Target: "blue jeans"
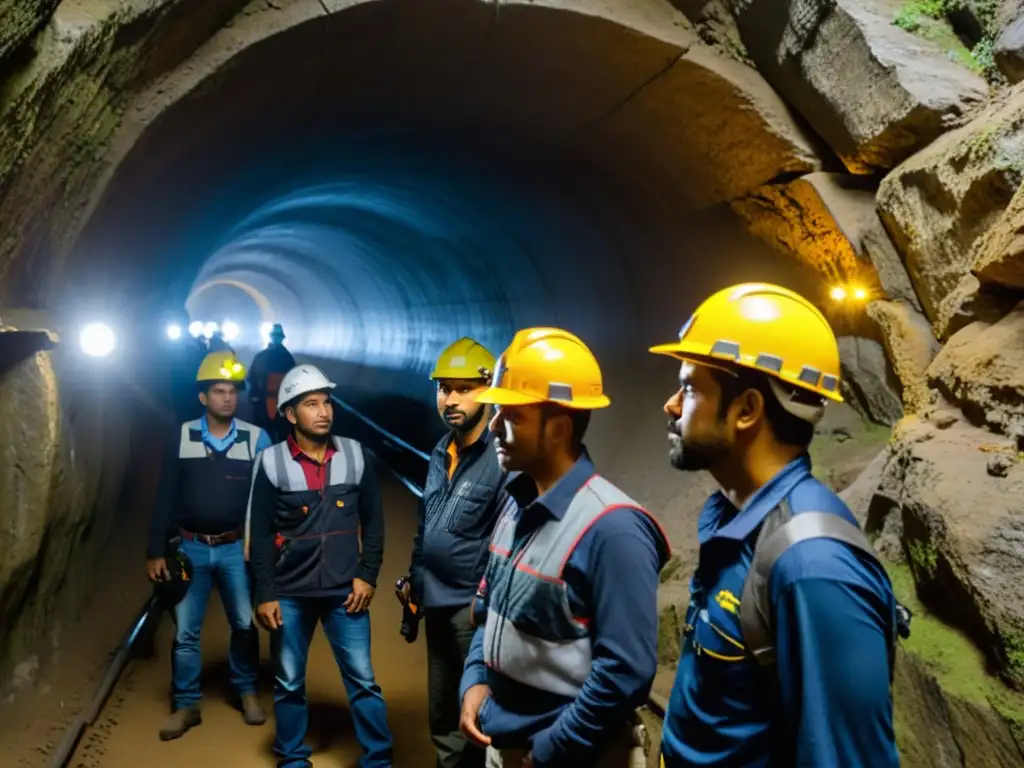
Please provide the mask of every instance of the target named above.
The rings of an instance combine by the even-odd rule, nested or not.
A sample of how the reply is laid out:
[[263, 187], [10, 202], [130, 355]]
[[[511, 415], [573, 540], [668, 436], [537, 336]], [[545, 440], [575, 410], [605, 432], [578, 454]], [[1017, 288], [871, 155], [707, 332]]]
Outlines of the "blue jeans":
[[364, 752], [359, 768], [391, 768], [393, 745], [381, 689], [376, 683], [371, 661], [371, 637], [369, 613], [348, 614], [343, 606], [344, 598], [279, 598], [283, 625], [270, 636], [275, 670], [274, 694], [276, 729], [274, 752], [278, 757], [278, 768], [305, 768], [310, 766], [311, 749], [303, 743], [308, 725], [308, 712], [305, 682], [309, 647], [318, 621], [322, 624], [340, 670], [351, 708], [356, 737]]
[[194, 568], [191, 584], [184, 599], [175, 607], [174, 615], [176, 626], [172, 657], [172, 696], [175, 709], [195, 707], [201, 699], [201, 681], [202, 666], [200, 638], [210, 592], [216, 582], [231, 629], [229, 652], [230, 681], [240, 695], [255, 693], [257, 684], [259, 649], [259, 639], [254, 623], [249, 581], [241, 542], [212, 547], [202, 543], [183, 539], [179, 547], [192, 561]]

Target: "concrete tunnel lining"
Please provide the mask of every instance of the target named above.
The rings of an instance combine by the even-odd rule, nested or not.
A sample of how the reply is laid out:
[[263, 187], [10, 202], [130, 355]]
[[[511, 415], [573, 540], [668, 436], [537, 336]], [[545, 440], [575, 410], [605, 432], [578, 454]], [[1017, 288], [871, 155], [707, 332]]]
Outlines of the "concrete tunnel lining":
[[[689, 233], [683, 217], [773, 179], [819, 167], [810, 143], [781, 102], [753, 71], [704, 49], [669, 5], [652, 1], [625, 8], [606, 3], [491, 4], [470, 0], [445, 0], [442, 8], [379, 0], [359, 3], [306, 4], [242, 14], [189, 61], [136, 100], [114, 145], [112, 157], [131, 143], [76, 249], [72, 273], [77, 290], [102, 274], [97, 293], [110, 293], [109, 273], [141, 296], [186, 274], [183, 265], [211, 253], [196, 283], [212, 277], [256, 284], [304, 311], [298, 327], [320, 327], [317, 339], [294, 340], [318, 357], [335, 355], [367, 365], [423, 373], [446, 334], [478, 333], [499, 350], [513, 326], [536, 322], [563, 323], [592, 338], [605, 355], [631, 337], [657, 302], [631, 303], [649, 288], [627, 263], [643, 260], [663, 271]], [[346, 261], [345, 282], [333, 282], [333, 294], [361, 295], [363, 301], [326, 300], [346, 321], [333, 323], [310, 313], [317, 302], [297, 301], [295, 287], [314, 253], [286, 262], [264, 253], [254, 258], [254, 244], [287, 253], [287, 222], [275, 232], [250, 217], [283, 215], [283, 206], [310, 216], [315, 193], [354, 198], [342, 207], [385, 206], [371, 214], [395, 222], [431, 215], [451, 228], [460, 215], [452, 201], [415, 199], [427, 184], [409, 173], [373, 178], [381, 170], [356, 152], [336, 162], [346, 173], [330, 190], [296, 192], [294, 178], [256, 179], [246, 168], [283, 154], [280, 148], [326, 141], [367, 145], [410, 145], [465, 160], [426, 173], [454, 175], [493, 166], [494, 152], [510, 154], [493, 172], [507, 178], [510, 164], [529, 165], [535, 178], [573, 177], [562, 193], [576, 211], [575, 232], [587, 214], [603, 233], [553, 252], [532, 244], [513, 254], [490, 248], [478, 236], [475, 250], [489, 262], [482, 277], [455, 270], [442, 277], [411, 260], [405, 265], [357, 242], [346, 251], [367, 256]], [[381, 308], [402, 306], [405, 314], [438, 305], [437, 287], [443, 284], [455, 294], [450, 303], [470, 310], [457, 330], [432, 317], [415, 336], [392, 327], [367, 340], [353, 336], [361, 317], [388, 315]], [[176, 231], [185, 218], [237, 221], [234, 236], [185, 239]], [[202, 196], [211, 178], [235, 178], [237, 185], [288, 190], [275, 198], [224, 190], [232, 202]], [[642, 231], [658, 233], [644, 255], [620, 253]], [[673, 308], [658, 337], [674, 328], [688, 309]], [[542, 225], [519, 222], [533, 239]], [[515, 311], [525, 302], [544, 311]], [[433, 271], [447, 269], [442, 256]], [[510, 207], [496, 199], [491, 208]]]
[[[131, 100], [81, 209], [88, 223], [66, 260], [57, 248], [46, 272], [13, 270], [0, 290], [4, 297], [49, 297], [78, 311], [98, 306], [144, 322], [206, 280], [238, 280], [301, 316], [300, 325], [324, 325], [323, 338], [306, 338], [307, 353], [334, 368], [346, 394], [355, 391], [378, 421], [397, 426], [372, 405], [384, 394], [419, 401], [433, 431], [426, 368], [440, 346], [461, 333], [481, 335], [497, 353], [518, 325], [560, 323], [580, 333], [600, 356], [614, 408], [594, 421], [589, 443], [603, 471], [666, 518], [690, 510], [705, 487], [685, 488], [666, 464], [659, 405], [675, 385], [672, 365], [649, 358], [645, 347], [670, 336], [701, 297], [729, 282], [769, 278], [802, 290], [815, 290], [816, 280], [747, 236], [738, 220], [714, 206], [761, 184], [821, 167], [811, 142], [757, 74], [702, 47], [668, 5], [650, 0], [624, 9], [611, 2], [496, 3], [450, 0], [430, 4], [400, 2], [324, 3], [300, 1], [278, 10], [254, 3], [189, 59]], [[480, 231], [459, 246], [489, 263], [475, 273], [443, 257], [430, 266], [378, 239], [397, 222], [442, 253], [455, 252], [454, 239], [435, 236], [464, 228], [469, 219]], [[309, 211], [316, 190], [331, 184], [330, 242], [355, 242], [344, 264], [321, 264], [317, 273]], [[303, 149], [322, 147], [325, 137], [341, 149], [320, 173], [293, 173]], [[410, 161], [399, 174], [374, 157], [402, 146]], [[355, 337], [360, 317], [381, 318], [374, 341]], [[337, 205], [344, 184], [363, 190], [360, 205]], [[431, 195], [441, 174], [457, 188], [454, 195]], [[273, 174], [253, 170], [274, 154], [285, 156]], [[110, 455], [118, 435], [112, 430], [94, 456]], [[17, 253], [38, 254], [41, 242], [26, 238]], [[38, 234], [38, 210], [18, 232]], [[486, 233], [500, 233], [501, 248], [488, 247]], [[445, 322], [452, 306], [463, 310], [456, 325]], [[53, 240], [74, 239], [73, 225]], [[105, 483], [122, 469], [112, 462]], [[345, 294], [364, 297], [343, 307]]]

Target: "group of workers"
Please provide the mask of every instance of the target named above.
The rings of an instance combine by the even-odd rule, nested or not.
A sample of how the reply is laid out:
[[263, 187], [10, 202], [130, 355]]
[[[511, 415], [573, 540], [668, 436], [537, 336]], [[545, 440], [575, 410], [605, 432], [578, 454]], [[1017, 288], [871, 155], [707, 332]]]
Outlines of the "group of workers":
[[[584, 442], [592, 411], [610, 406], [598, 361], [580, 337], [555, 327], [521, 329], [498, 360], [474, 339], [458, 339], [442, 353], [433, 371], [438, 411], [448, 430], [432, 452], [408, 577], [399, 583], [399, 599], [423, 616], [428, 656], [429, 727], [439, 768], [626, 768], [637, 749], [636, 710], [646, 702], [657, 670], [658, 586], [671, 547], [656, 517], [598, 472]], [[778, 286], [750, 282], [718, 291], [699, 306], [672, 341], [649, 350], [679, 361], [678, 381], [667, 401], [669, 463], [682, 472], [708, 471], [721, 487], [701, 510], [696, 532], [700, 555], [691, 582], [680, 657], [663, 730], [659, 759], [664, 767], [897, 766], [890, 681], [900, 614], [886, 573], [844, 502], [812, 476], [808, 445], [829, 401], [840, 402], [838, 345], [826, 318], [805, 298]], [[295, 365], [280, 381], [277, 409], [290, 431], [273, 445], [263, 429], [232, 417], [245, 371], [231, 355], [205, 363], [198, 377], [204, 417], [184, 424], [173, 437], [150, 539], [148, 575], [174, 595], [173, 713], [160, 738], [176, 738], [200, 723], [199, 632], [210, 587], [218, 583], [232, 629], [229, 664], [246, 723], [266, 721], [255, 692], [258, 646], [252, 617], [271, 634], [278, 767], [310, 766], [305, 675], [309, 644], [319, 622], [333, 649], [349, 699], [363, 768], [392, 766], [393, 750], [385, 703], [371, 664], [369, 616], [383, 554], [382, 510], [374, 467], [359, 442], [332, 435], [331, 381], [314, 365]]]

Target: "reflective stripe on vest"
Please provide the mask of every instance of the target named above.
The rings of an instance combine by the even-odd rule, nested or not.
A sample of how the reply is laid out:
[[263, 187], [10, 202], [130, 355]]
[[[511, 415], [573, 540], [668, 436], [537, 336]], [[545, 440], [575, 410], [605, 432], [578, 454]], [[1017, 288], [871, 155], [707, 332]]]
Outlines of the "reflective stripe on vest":
[[576, 494], [561, 521], [549, 520], [533, 533], [521, 552], [510, 558], [520, 511], [515, 506], [506, 512], [496, 525], [491, 544], [492, 570], [488, 578], [488, 608], [484, 644], [484, 659], [490, 668], [518, 682], [558, 695], [573, 697], [578, 694], [591, 669], [592, 649], [586, 621], [571, 615], [565, 583], [562, 578], [565, 566], [583, 535], [606, 512], [623, 507], [633, 508], [646, 513], [642, 507], [600, 475], [594, 475]]
[[[242, 420], [234, 419], [236, 431], [238, 436], [224, 456], [228, 459], [243, 461], [252, 461], [255, 457], [255, 452], [262, 430], [258, 427]], [[202, 423], [200, 419], [182, 423], [179, 447], [179, 459], [199, 459], [209, 457], [211, 450], [204, 441], [192, 441], [190, 432], [194, 430], [201, 433]], [[247, 439], [242, 439], [243, 433], [247, 433]]]
[[[282, 441], [263, 451], [258, 462], [254, 464], [252, 482], [253, 487], [257, 473], [262, 466], [270, 482], [280, 492], [301, 492], [309, 489], [303, 469], [293, 457], [287, 441]], [[334, 435], [332, 439], [336, 451], [328, 466], [327, 485], [358, 485], [362, 479], [365, 463], [361, 445], [356, 441]], [[244, 541], [245, 560], [250, 559], [251, 491], [246, 513]]]

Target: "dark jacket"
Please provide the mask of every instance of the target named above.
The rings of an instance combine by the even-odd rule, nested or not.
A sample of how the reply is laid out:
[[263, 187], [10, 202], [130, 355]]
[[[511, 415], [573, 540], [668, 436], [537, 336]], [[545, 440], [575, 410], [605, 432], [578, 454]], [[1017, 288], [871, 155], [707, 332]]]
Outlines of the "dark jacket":
[[316, 465], [311, 459], [294, 451], [289, 441], [278, 443], [263, 453], [256, 469], [250, 500], [250, 549], [257, 604], [273, 601], [279, 597], [296, 597], [346, 595], [351, 591], [352, 579], [358, 578], [375, 586], [383, 555], [384, 529], [377, 477], [360, 444], [347, 438], [334, 437], [333, 453], [326, 456], [322, 471], [322, 488], [311, 485], [303, 466], [304, 461]]
[[150, 526], [148, 546], [148, 558], [166, 556], [169, 540], [177, 535], [179, 527], [195, 533], [214, 535], [243, 529], [254, 461], [259, 451], [270, 442], [260, 428], [240, 420], [234, 420], [235, 441], [223, 451], [217, 451], [203, 441], [201, 419], [195, 419], [176, 427], [164, 448], [163, 467]]
[[464, 606], [471, 602], [487, 564], [489, 539], [505, 494], [502, 489], [505, 476], [497, 461], [493, 436], [486, 431], [479, 439], [461, 452], [457, 466], [450, 481], [448, 475], [452, 457], [448, 450], [454, 437], [450, 434], [441, 439], [432, 452], [428, 474], [419, 511], [419, 528], [414, 544], [410, 574], [414, 596], [427, 608]]

